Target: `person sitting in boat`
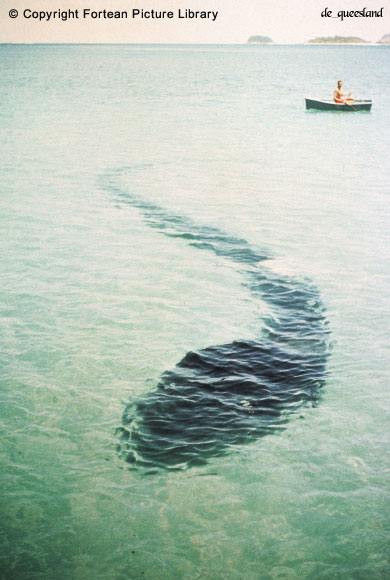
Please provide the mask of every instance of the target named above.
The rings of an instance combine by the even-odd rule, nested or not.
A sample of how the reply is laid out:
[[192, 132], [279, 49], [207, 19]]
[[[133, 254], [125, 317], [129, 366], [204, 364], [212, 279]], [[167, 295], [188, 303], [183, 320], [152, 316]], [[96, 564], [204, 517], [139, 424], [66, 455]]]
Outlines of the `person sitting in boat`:
[[337, 87], [334, 92], [334, 101], [338, 104], [345, 104], [349, 105], [354, 103], [354, 99], [350, 96], [352, 91], [348, 93], [343, 93], [342, 90], [343, 81], [339, 80], [337, 84]]

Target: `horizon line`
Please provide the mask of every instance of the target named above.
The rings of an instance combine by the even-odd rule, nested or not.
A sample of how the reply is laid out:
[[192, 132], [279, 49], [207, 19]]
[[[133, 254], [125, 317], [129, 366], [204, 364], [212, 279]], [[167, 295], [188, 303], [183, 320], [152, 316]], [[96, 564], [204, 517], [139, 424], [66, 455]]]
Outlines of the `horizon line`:
[[10, 41], [0, 42], [0, 45], [83, 45], [106, 46], [118, 46], [122, 45], [127, 46], [252, 46], [308, 46], [312, 45], [319, 46], [380, 46], [390, 46], [390, 43], [382, 43], [373, 41], [355, 42], [316, 42], [312, 41], [290, 42], [282, 43], [284, 42], [255, 43], [257, 42], [214, 42], [189, 43], [183, 42], [95, 42], [86, 42], [70, 41], [58, 42], [46, 41], [30, 42]]

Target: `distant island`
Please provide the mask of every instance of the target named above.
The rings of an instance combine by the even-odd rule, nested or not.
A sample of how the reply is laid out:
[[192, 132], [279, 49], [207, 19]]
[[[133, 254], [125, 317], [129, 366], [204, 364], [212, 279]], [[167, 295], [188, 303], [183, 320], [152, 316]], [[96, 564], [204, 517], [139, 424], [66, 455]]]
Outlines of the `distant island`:
[[[390, 33], [384, 35], [381, 39], [373, 43], [359, 37], [351, 36], [333, 36], [325, 37], [327, 36], [316, 37], [303, 43], [306, 45], [311, 44], [340, 45], [368, 45], [375, 46], [376, 44], [383, 45], [390, 45]], [[247, 44], [274, 44], [274, 42], [269, 36], [253, 35], [247, 40]]]
[[333, 37], [318, 37], [314, 39], [308, 41], [304, 44], [369, 44], [369, 42], [358, 37], [349, 37], [335, 36]]
[[273, 40], [270, 38], [266, 36], [255, 35], [250, 37], [247, 42], [249, 44], [268, 44], [273, 43]]
[[390, 34], [385, 34], [378, 42], [378, 44], [390, 44]]

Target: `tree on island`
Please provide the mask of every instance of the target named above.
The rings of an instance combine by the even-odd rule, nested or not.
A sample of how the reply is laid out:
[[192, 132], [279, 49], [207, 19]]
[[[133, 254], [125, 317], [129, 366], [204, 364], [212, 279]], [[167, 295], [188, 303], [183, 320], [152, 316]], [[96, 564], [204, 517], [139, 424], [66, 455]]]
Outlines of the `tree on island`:
[[332, 37], [318, 37], [314, 39], [308, 40], [307, 44], [311, 43], [320, 44], [368, 44], [368, 41], [365, 40], [358, 37], [347, 37], [336, 36]]
[[378, 44], [390, 44], [390, 34], [385, 34], [378, 42]]
[[248, 39], [247, 43], [252, 44], [266, 44], [273, 43], [273, 40], [270, 38], [266, 36], [254, 35], [256, 36], [252, 36]]

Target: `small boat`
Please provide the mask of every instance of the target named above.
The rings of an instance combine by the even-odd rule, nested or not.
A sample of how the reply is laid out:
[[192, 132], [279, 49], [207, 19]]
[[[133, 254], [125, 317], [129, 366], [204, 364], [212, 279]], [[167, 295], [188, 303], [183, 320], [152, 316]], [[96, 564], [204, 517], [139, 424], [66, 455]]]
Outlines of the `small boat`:
[[372, 106], [372, 100], [355, 100], [353, 103], [349, 104], [342, 103], [342, 104], [337, 103], [333, 100], [320, 100], [308, 98], [306, 96], [305, 101], [306, 105], [306, 109], [313, 109], [327, 111], [341, 111], [345, 112], [356, 111], [370, 111]]

